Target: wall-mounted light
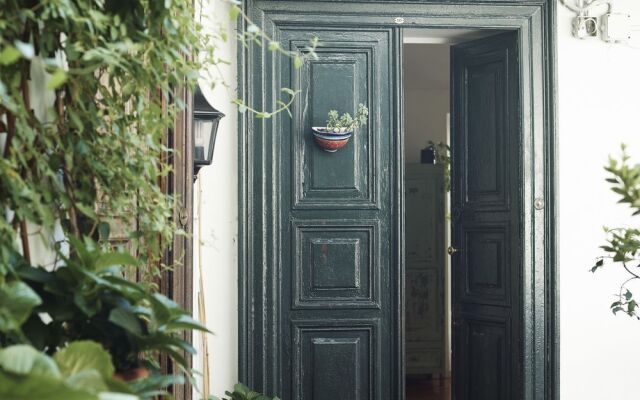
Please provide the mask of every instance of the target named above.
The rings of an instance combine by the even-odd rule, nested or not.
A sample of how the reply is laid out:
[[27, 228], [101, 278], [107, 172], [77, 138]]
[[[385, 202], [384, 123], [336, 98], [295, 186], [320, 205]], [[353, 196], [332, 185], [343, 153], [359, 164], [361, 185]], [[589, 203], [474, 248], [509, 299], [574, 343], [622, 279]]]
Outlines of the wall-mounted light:
[[219, 122], [225, 115], [221, 112], [212, 107], [203, 94], [198, 85], [194, 91], [193, 112], [194, 158], [194, 174], [197, 174], [200, 168], [211, 164], [214, 152], [216, 138]]
[[613, 7], [613, 0], [560, 0], [563, 5], [577, 14], [573, 20], [572, 32], [574, 37], [581, 39], [598, 38], [611, 43], [627, 43], [632, 39], [634, 28], [631, 15], [626, 12], [614, 12]]

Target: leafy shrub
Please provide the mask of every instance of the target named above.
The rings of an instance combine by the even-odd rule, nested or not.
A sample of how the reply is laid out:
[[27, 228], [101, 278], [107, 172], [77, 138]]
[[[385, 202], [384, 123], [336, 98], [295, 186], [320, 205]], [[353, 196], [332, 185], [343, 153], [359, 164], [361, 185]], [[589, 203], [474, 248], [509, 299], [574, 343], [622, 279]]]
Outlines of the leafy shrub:
[[[613, 313], [622, 312], [626, 315], [640, 319], [638, 311], [638, 303], [632, 292], [628, 287], [629, 283], [640, 279], [640, 227], [627, 226], [629, 227], [604, 228], [607, 235], [607, 243], [600, 247], [608, 254], [598, 258], [591, 271], [595, 272], [603, 267], [607, 259], [621, 266], [628, 275], [628, 279], [622, 283], [617, 294], [617, 299], [610, 306]], [[619, 198], [618, 203], [627, 205], [631, 209], [632, 217], [640, 216], [640, 164], [631, 165], [630, 158], [626, 151], [626, 147], [623, 145], [620, 160], [610, 157], [609, 164], [605, 168], [609, 175], [606, 181], [611, 184], [611, 189]]]
[[80, 341], [58, 351], [51, 357], [41, 353], [29, 345], [15, 345], [0, 350], [0, 398], [16, 400], [116, 400], [134, 400], [142, 398], [150, 398], [150, 392], [136, 388], [113, 378], [114, 370], [110, 355], [98, 343], [87, 341]]

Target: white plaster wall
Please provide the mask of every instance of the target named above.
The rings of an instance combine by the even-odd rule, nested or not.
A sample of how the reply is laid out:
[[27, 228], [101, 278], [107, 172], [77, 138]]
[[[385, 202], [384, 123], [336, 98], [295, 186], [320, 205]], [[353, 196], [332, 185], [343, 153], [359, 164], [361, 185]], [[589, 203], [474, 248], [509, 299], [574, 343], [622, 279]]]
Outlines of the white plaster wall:
[[[194, 300], [195, 316], [198, 317], [197, 297], [199, 290], [199, 260], [202, 266], [207, 326], [214, 333], [208, 336], [210, 394], [221, 396], [238, 381], [237, 364], [238, 357], [237, 300], [238, 296], [237, 261], [238, 147], [237, 107], [231, 103], [236, 97], [236, 60], [235, 21], [229, 20], [229, 2], [222, 0], [209, 0], [204, 2], [202, 21], [209, 31], [214, 32], [220, 27], [227, 30], [229, 42], [218, 42], [217, 57], [230, 61], [230, 65], [220, 65], [219, 70], [211, 69], [214, 79], [223, 78], [227, 86], [217, 84], [213, 90], [209, 90], [205, 82], [200, 83], [205, 95], [211, 104], [226, 115], [220, 122], [212, 166], [201, 168], [194, 190]], [[200, 372], [204, 371], [200, 334], [193, 337], [199, 354], [194, 360], [194, 367]], [[194, 399], [202, 399], [196, 392]], [[198, 386], [203, 389], [201, 377]]]
[[[602, 166], [606, 163], [608, 154], [617, 154], [621, 142], [629, 143], [632, 156], [640, 163], [640, 50], [621, 45], [611, 45], [598, 41], [583, 41], [572, 38], [570, 34], [570, 20], [573, 14], [559, 5], [558, 29], [559, 87], [559, 224], [561, 327], [561, 395], [563, 400], [587, 400], [640, 398], [638, 379], [640, 352], [640, 322], [623, 316], [615, 316], [608, 310], [613, 297], [625, 275], [610, 268], [592, 275], [588, 270], [597, 256], [602, 254], [597, 247], [603, 243], [602, 225], [612, 226], [632, 223], [627, 208], [615, 205], [616, 198], [604, 182], [605, 175]], [[640, 0], [616, 1], [613, 5], [632, 11], [635, 25], [640, 25]], [[636, 226], [640, 225], [640, 220], [635, 218]], [[640, 46], [640, 37], [634, 44]]]
[[447, 143], [447, 114], [449, 110], [449, 44], [404, 44], [404, 77], [405, 161], [411, 163], [420, 163], [420, 150], [427, 147], [429, 141]]
[[[571, 37], [570, 28], [572, 14], [559, 5], [558, 32], [559, 83], [558, 87], [559, 115], [559, 252], [561, 308], [561, 395], [563, 400], [588, 400], [638, 398], [640, 391], [638, 386], [640, 321], [612, 315], [608, 306], [624, 275], [616, 272], [614, 267], [592, 275], [588, 270], [597, 256], [604, 237], [601, 227], [630, 223], [627, 210], [615, 204], [615, 196], [607, 189], [602, 168], [609, 154], [616, 154], [620, 142], [629, 143], [632, 155], [640, 162], [640, 49], [628, 46], [607, 44], [598, 40], [580, 41]], [[237, 380], [237, 133], [236, 118], [229, 103], [231, 96], [224, 90], [219, 90], [210, 97], [213, 103], [227, 114], [220, 129], [213, 166], [206, 168], [201, 172], [203, 211], [200, 217], [203, 224], [203, 257], [208, 325], [216, 334], [210, 338], [210, 356], [212, 392], [218, 395]], [[634, 24], [640, 25], [640, 0], [613, 0], [618, 9], [629, 9], [634, 16]], [[235, 87], [236, 72], [234, 66], [225, 69], [225, 79]], [[235, 46], [229, 44], [224, 46], [231, 60], [235, 60]], [[216, 11], [225, 25], [226, 12]], [[636, 32], [635, 46], [640, 47], [640, 32]]]
[[447, 138], [447, 114], [449, 111], [449, 89], [411, 89], [407, 87], [405, 91], [405, 162], [412, 163], [420, 163], [420, 151], [428, 146], [430, 140], [436, 143], [442, 142], [446, 144]]

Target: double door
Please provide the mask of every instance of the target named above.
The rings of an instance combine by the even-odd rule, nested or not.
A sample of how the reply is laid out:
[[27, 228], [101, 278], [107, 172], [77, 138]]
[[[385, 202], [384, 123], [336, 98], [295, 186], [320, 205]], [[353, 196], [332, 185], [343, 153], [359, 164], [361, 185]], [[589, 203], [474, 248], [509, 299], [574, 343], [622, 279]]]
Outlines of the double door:
[[[252, 64], [246, 87], [255, 109], [270, 109], [282, 86], [301, 91], [292, 108], [291, 119], [285, 112], [270, 120], [251, 121], [248, 131], [248, 194], [244, 232], [252, 246], [248, 254], [248, 314], [241, 337], [250, 359], [241, 372], [251, 386], [286, 400], [387, 400], [403, 398], [405, 318], [404, 290], [405, 256], [404, 250], [405, 222], [401, 119], [401, 28], [363, 27], [357, 17], [357, 5], [350, 5], [351, 14], [331, 15], [332, 3], [313, 3], [313, 13], [298, 17], [295, 11], [282, 9], [274, 19], [265, 18], [256, 7], [252, 18], [264, 21], [266, 31], [286, 49], [304, 54], [306, 44], [318, 36], [317, 58], [306, 58], [300, 69], [292, 62], [256, 46], [249, 54]], [[454, 390], [456, 400], [510, 400], [520, 398], [523, 370], [520, 359], [522, 343], [521, 315], [516, 311], [520, 300], [520, 186], [518, 62], [515, 33], [458, 46], [453, 52], [452, 112], [453, 194], [453, 244], [461, 249], [453, 258]], [[324, 125], [329, 109], [352, 113], [361, 102], [371, 110], [367, 125], [357, 130], [346, 146], [331, 154], [315, 145], [310, 127]]]

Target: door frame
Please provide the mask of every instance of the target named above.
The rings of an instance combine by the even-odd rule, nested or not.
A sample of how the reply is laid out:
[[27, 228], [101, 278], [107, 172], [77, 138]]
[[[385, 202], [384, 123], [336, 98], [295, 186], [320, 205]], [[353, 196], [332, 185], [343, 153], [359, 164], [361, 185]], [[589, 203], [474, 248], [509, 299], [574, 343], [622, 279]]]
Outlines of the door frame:
[[[404, 155], [402, 108], [402, 28], [510, 29], [518, 31], [521, 64], [522, 112], [520, 119], [523, 129], [522, 170], [523, 244], [523, 338], [524, 400], [559, 399], [559, 324], [557, 250], [557, 218], [556, 51], [556, 0], [418, 0], [410, 1], [344, 0], [297, 1], [287, 0], [244, 0], [244, 7], [250, 17], [268, 30], [276, 23], [298, 24], [307, 19], [317, 22], [320, 15], [325, 16], [326, 26], [345, 26], [356, 18], [360, 26], [392, 30], [398, 53], [394, 55], [394, 79], [398, 83], [394, 89], [395, 149], [396, 175], [393, 187], [397, 194], [394, 200], [395, 256], [397, 263], [396, 290], [394, 363], [397, 368], [394, 385], [400, 399], [404, 399], [404, 221]], [[252, 339], [272, 329], [278, 317], [269, 314], [273, 309], [259, 299], [269, 295], [267, 288], [256, 288], [254, 284], [255, 271], [252, 267], [278, 261], [271, 246], [277, 246], [263, 229], [272, 221], [273, 194], [268, 190], [254, 190], [267, 184], [261, 172], [261, 157], [253, 150], [271, 151], [263, 140], [273, 125], [267, 120], [256, 120], [245, 114], [239, 114], [239, 158], [238, 257], [239, 376], [241, 381], [250, 385], [261, 381], [265, 389], [278, 386], [278, 382], [267, 382], [269, 377], [265, 370], [279, 364], [280, 360], [273, 354], [267, 354], [258, 361], [254, 355], [259, 352], [267, 353], [272, 344]], [[265, 93], [257, 100], [250, 92], [253, 78], [262, 83], [261, 66], [252, 52], [238, 45], [238, 95], [250, 103], [269, 108], [274, 101], [269, 98], [272, 88], [264, 87]], [[271, 321], [255, 324], [255, 317], [270, 316]]]

